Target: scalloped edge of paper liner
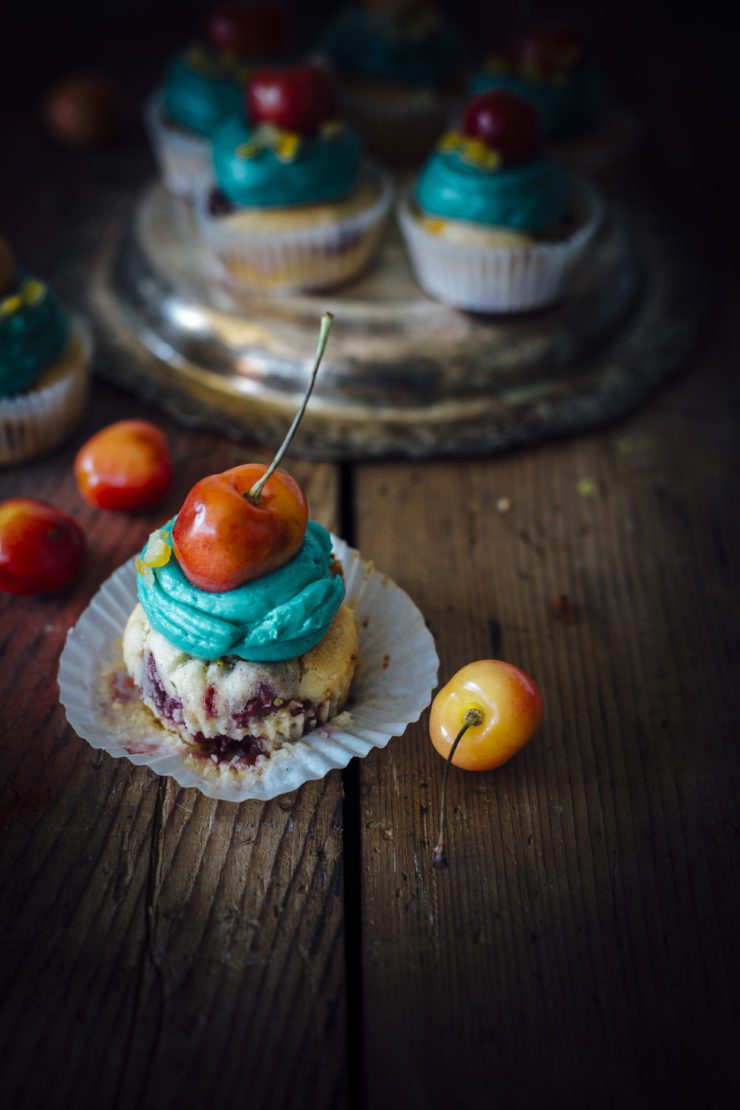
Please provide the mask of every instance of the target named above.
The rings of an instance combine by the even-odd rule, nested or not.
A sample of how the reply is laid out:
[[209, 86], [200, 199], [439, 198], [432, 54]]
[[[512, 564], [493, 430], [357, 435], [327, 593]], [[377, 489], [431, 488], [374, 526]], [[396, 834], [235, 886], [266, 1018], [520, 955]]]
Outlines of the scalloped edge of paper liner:
[[437, 683], [439, 662], [434, 643], [420, 610], [400, 587], [336, 536], [332, 536], [334, 554], [344, 567], [347, 602], [356, 614], [360, 647], [360, 663], [351, 688], [349, 708], [296, 743], [288, 743], [252, 768], [232, 772], [223, 766], [198, 773], [193, 766], [187, 745], [163, 731], [152, 717], [152, 732], [141, 736], [124, 735], [105, 714], [100, 681], [104, 670], [117, 660], [123, 630], [136, 601], [136, 576], [132, 559], [118, 569], [100, 588], [67, 636], [59, 664], [60, 699], [73, 730], [93, 747], [136, 764], [149, 766], [156, 774], [173, 778], [182, 787], [195, 787], [208, 797], [236, 803], [250, 799], [266, 801], [299, 788], [303, 783], [324, 777], [330, 770], [344, 768], [353, 757], [363, 758], [374, 748], [384, 748], [393, 736], [401, 736], [428, 706]]

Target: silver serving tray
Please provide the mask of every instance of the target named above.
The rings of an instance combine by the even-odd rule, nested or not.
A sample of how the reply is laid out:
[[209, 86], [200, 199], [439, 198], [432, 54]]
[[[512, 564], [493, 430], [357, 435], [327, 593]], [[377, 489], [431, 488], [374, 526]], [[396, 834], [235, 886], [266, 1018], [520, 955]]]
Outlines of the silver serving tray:
[[127, 223], [106, 238], [95, 281], [94, 309], [126, 353], [97, 366], [98, 373], [152, 401], [181, 421], [273, 446], [279, 441], [300, 400], [314, 351], [320, 314], [329, 308], [337, 319], [312, 401], [294, 446], [297, 453], [327, 459], [484, 453], [599, 424], [622, 414], [680, 366], [695, 336], [706, 289], [698, 290], [690, 256], [672, 227], [646, 205], [610, 214], [574, 278], [566, 299], [549, 310], [518, 317], [482, 317], [454, 310], [430, 300], [415, 283], [398, 230], [391, 221], [374, 267], [359, 281], [329, 294], [250, 295], [224, 285], [207, 268], [191, 209], [153, 184], [138, 197]]

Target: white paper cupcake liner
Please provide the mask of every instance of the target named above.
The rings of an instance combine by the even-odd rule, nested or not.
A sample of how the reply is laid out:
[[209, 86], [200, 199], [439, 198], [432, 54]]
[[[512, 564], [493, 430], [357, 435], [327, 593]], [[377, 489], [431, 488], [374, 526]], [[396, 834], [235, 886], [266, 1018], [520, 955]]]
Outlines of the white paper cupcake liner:
[[524, 247], [479, 247], [451, 242], [426, 230], [414, 215], [411, 188], [404, 194], [398, 208], [398, 216], [418, 282], [429, 295], [452, 306], [474, 312], [499, 313], [526, 311], [551, 304], [563, 293], [574, 267], [582, 257], [599, 226], [603, 211], [601, 201], [594, 190], [579, 179], [571, 178], [573, 203], [578, 222], [577, 229], [564, 240], [538, 243]]
[[296, 290], [315, 291], [338, 286], [353, 279], [367, 267], [378, 246], [383, 226], [392, 202], [393, 191], [389, 176], [373, 166], [365, 171], [378, 181], [380, 189], [377, 199], [363, 211], [337, 219], [334, 223], [280, 231], [261, 232], [235, 227], [233, 219], [211, 215], [208, 209], [208, 190], [204, 190], [198, 199], [196, 210], [202, 239], [215, 275], [231, 284], [266, 292], [276, 292]]
[[196, 195], [212, 177], [210, 141], [192, 132], [188, 132], [168, 122], [163, 111], [161, 91], [157, 89], [146, 104], [144, 118], [152, 149], [162, 180], [170, 192], [179, 197], [190, 199]]
[[92, 337], [88, 326], [82, 318], [71, 316], [69, 345], [62, 358], [45, 372], [37, 382], [24, 392], [12, 397], [0, 398], [0, 465], [5, 466], [23, 461], [51, 450], [68, 438], [75, 430], [85, 410], [89, 387], [89, 369], [92, 353]]
[[359, 633], [360, 659], [345, 712], [296, 742], [289, 743], [249, 769], [236, 773], [224, 765], [194, 764], [187, 745], [170, 736], [142, 712], [135, 719], [141, 723], [135, 733], [125, 715], [117, 720], [102, 689], [103, 677], [120, 658], [122, 633], [136, 601], [136, 574], [132, 560], [120, 567], [103, 585], [68, 635], [59, 666], [60, 697], [72, 728], [93, 747], [150, 767], [157, 774], [171, 777], [182, 787], [195, 787], [209, 797], [237, 803], [247, 799], [268, 800], [347, 765], [352, 757], [365, 757], [373, 747], [385, 747], [391, 737], [401, 735], [429, 704], [437, 679], [439, 661], [431, 635], [418, 608], [403, 590], [335, 536], [333, 549], [344, 570], [347, 603], [354, 609]]

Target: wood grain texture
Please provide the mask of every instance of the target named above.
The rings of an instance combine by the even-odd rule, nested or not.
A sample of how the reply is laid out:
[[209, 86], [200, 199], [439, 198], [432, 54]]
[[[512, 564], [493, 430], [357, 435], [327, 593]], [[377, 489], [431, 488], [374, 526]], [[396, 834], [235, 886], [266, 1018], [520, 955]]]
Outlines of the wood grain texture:
[[[104, 579], [141, 546], [149, 531], [176, 509], [194, 479], [255, 455], [215, 437], [168, 428], [177, 477], [165, 506], [141, 515], [112, 514], [87, 506], [77, 492], [70, 468], [75, 445], [111, 419], [147, 413], [137, 402], [98, 385], [92, 414], [76, 442], [59, 454], [0, 476], [0, 498], [18, 494], [46, 497], [81, 520], [90, 546], [83, 579], [63, 594], [43, 599], [0, 596], [0, 678], [2, 697], [0, 808], [0, 888], [2, 892], [0, 1058], [6, 1103], [18, 1107], [94, 1105], [111, 1107], [231, 1105], [340, 1107], [346, 1104], [341, 778], [337, 773], [271, 803], [220, 804], [90, 748], [67, 726], [56, 687], [56, 668], [66, 632]], [[332, 466], [290, 464], [305, 485], [314, 517], [335, 528], [338, 484]]]
[[[442, 768], [421, 724], [361, 764], [363, 871], [364, 1031], [367, 1110], [400, 1104], [410, 1108], [723, 1106], [732, 1076], [738, 1026], [732, 986], [738, 975], [737, 784], [740, 709], [738, 656], [736, 380], [729, 361], [730, 326], [702, 356], [701, 368], [627, 423], [604, 433], [489, 462], [362, 468], [357, 480], [357, 541], [364, 554], [408, 589], [427, 616], [440, 652], [444, 680], [469, 659], [502, 656], [535, 675], [545, 693], [546, 719], [540, 734], [515, 760], [491, 775], [452, 773], [449, 795], [448, 872], [431, 868]], [[577, 617], [570, 625], [550, 616], [550, 598], [567, 593]], [[511, 499], [510, 512], [496, 511], [498, 497]]]

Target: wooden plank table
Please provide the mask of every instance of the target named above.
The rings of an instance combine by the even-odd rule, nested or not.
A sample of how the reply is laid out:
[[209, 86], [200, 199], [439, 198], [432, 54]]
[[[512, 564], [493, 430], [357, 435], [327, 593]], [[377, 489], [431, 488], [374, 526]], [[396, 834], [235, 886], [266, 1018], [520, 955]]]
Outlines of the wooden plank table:
[[[113, 418], [153, 415], [136, 399], [96, 384], [89, 416], [73, 442], [53, 456], [0, 475], [0, 498], [21, 494], [49, 499], [80, 519], [90, 543], [83, 579], [63, 593], [45, 599], [0, 597], [0, 931], [0, 1050], [3, 1102], [13, 1107], [218, 1108], [411, 1108], [728, 1106], [736, 1089], [738, 934], [738, 547], [734, 285], [689, 373], [619, 427], [491, 460], [342, 467], [294, 462], [290, 468], [306, 484], [313, 515], [345, 536], [411, 593], [436, 636], [444, 678], [469, 659], [501, 655], [535, 674], [546, 696], [545, 726], [522, 755], [492, 775], [453, 774], [450, 786], [449, 871], [430, 866], [443, 765], [427, 741], [425, 718], [384, 750], [272, 803], [219, 804], [89, 748], [66, 724], [54, 678], [64, 637], [99, 585], [132, 554], [202, 474], [263, 454], [164, 421], [175, 459], [176, 484], [161, 509], [133, 516], [98, 512], [82, 502], [70, 471], [75, 448]], [[55, 252], [72, 255], [85, 204], [74, 156], [61, 154], [26, 196], [19, 186], [49, 154], [28, 126], [12, 148], [0, 195], [16, 203], [18, 240], [33, 246], [32, 265], [53, 277]], [[138, 136], [128, 146], [84, 163], [114, 212], [139, 176], [130, 159]], [[551, 599], [569, 597], [568, 621], [552, 614]], [[53, 247], [41, 234], [51, 221], [60, 228]]]
[[[436, 873], [430, 863], [442, 766], [427, 741], [425, 721], [364, 762], [270, 803], [220, 804], [88, 748], [65, 724], [54, 676], [65, 634], [100, 583], [137, 548], [200, 475], [251, 454], [236, 445], [167, 424], [178, 478], [164, 508], [135, 516], [99, 512], [81, 502], [70, 469], [75, 448], [89, 432], [115, 418], [146, 413], [138, 402], [98, 385], [84, 431], [62, 452], [0, 477], [0, 494], [44, 496], [79, 518], [90, 547], [83, 580], [56, 598], [2, 598], [2, 754], [0, 867], [3, 911], [2, 1048], [6, 1089], [13, 1105], [196, 1106], [208, 1100], [219, 1106], [384, 1106], [600, 1105], [716, 1105], [731, 1068], [732, 975], [736, 970], [737, 725], [738, 716], [733, 408], [736, 398], [726, 333], [720, 326], [698, 369], [627, 422], [609, 431], [490, 461], [362, 466], [342, 472], [328, 465], [294, 463], [317, 519], [342, 530], [419, 602], [437, 639], [444, 676], [471, 657], [504, 656], [531, 671], [542, 684], [548, 713], [540, 735], [516, 760], [492, 775], [452, 775], [450, 799], [450, 869]], [[562, 593], [572, 599], [573, 623], [553, 618], [549, 600]]]

